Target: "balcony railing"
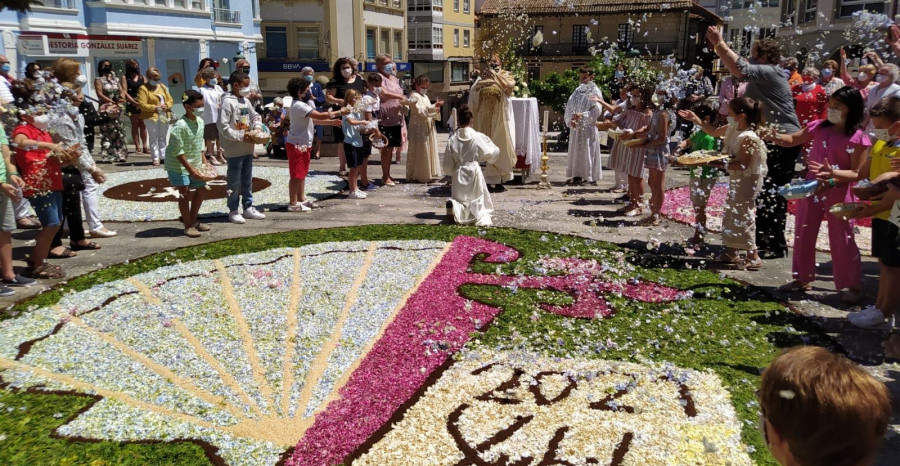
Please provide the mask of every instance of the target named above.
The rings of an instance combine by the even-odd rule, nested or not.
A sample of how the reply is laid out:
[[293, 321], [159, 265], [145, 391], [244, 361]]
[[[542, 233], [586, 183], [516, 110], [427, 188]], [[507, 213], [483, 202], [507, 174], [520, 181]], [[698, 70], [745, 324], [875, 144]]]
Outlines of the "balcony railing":
[[72, 0], [40, 0], [40, 4], [35, 6], [41, 6], [53, 8], [70, 9], [72, 8]]
[[241, 24], [240, 13], [239, 11], [225, 9], [220, 9], [216, 8], [218, 9], [213, 9], [214, 21], [218, 23], [222, 23]]
[[[591, 54], [591, 49], [592, 45], [583, 43], [544, 43], [537, 47], [532, 47], [532, 44], [529, 42], [519, 50], [520, 54], [526, 56], [544, 56], [549, 55], [572, 56], [587, 56]], [[620, 44], [619, 48], [624, 51], [636, 50], [643, 55], [665, 56], [676, 52], [678, 47], [678, 42], [641, 42], [628, 45]], [[600, 50], [606, 48], [597, 46]]]

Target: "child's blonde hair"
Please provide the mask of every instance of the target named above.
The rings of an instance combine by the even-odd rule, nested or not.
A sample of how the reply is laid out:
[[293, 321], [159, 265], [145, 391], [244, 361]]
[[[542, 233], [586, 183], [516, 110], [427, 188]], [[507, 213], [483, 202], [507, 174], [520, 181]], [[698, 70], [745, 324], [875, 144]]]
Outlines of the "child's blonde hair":
[[350, 89], [345, 92], [344, 100], [346, 105], [350, 106], [354, 105], [360, 96], [359, 92], [353, 89]]

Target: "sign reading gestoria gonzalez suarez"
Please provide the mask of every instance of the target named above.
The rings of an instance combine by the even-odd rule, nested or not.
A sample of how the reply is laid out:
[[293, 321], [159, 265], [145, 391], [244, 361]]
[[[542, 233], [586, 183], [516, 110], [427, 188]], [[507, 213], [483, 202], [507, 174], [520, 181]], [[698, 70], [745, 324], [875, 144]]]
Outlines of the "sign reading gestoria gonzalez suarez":
[[20, 35], [18, 39], [18, 49], [20, 53], [31, 56], [112, 57], [139, 57], [143, 55], [142, 39], [138, 37], [98, 35], [85, 35], [50, 33], [39, 34], [30, 33]]

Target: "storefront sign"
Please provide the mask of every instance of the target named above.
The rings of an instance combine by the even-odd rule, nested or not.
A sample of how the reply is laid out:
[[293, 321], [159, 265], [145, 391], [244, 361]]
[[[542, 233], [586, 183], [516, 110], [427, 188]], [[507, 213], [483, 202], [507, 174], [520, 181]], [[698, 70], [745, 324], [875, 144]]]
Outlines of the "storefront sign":
[[258, 61], [258, 72], [279, 72], [298, 73], [305, 67], [309, 66], [316, 72], [327, 72], [331, 70], [330, 63], [322, 62], [293, 61], [283, 60], [262, 59]]
[[[393, 62], [397, 67], [397, 72], [407, 72], [407, 73], [411, 71], [411, 64], [407, 62]], [[376, 71], [376, 64], [373, 62], [365, 62], [365, 72], [372, 72]]]
[[135, 37], [87, 35], [77, 35], [48, 33], [39, 35], [23, 35], [19, 37], [19, 51], [25, 55], [36, 56], [108, 57], [139, 57], [143, 55], [142, 39]]

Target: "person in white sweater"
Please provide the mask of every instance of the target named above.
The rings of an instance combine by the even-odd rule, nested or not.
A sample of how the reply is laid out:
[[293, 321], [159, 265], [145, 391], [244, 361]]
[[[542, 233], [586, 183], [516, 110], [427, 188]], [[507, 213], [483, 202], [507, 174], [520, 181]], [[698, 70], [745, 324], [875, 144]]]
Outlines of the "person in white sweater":
[[[247, 97], [250, 92], [250, 77], [241, 71], [236, 71], [229, 77], [230, 93], [223, 95], [217, 126], [221, 137], [220, 142], [227, 164], [227, 179], [229, 219], [232, 223], [243, 224], [246, 218], [259, 220], [267, 218], [253, 206], [252, 187], [252, 167], [255, 144], [250, 133], [255, 130], [262, 130], [263, 126], [261, 118]], [[239, 209], [239, 200], [243, 208], [243, 215]]]

